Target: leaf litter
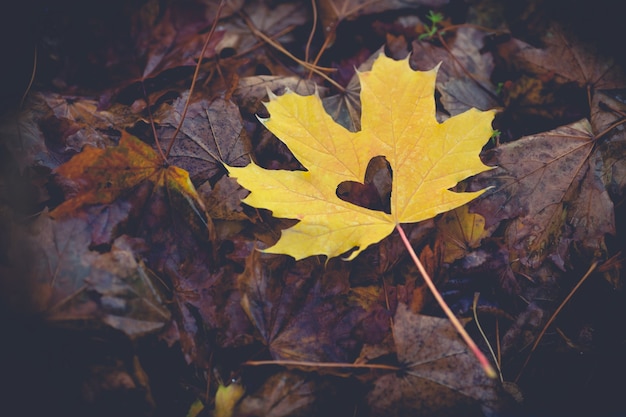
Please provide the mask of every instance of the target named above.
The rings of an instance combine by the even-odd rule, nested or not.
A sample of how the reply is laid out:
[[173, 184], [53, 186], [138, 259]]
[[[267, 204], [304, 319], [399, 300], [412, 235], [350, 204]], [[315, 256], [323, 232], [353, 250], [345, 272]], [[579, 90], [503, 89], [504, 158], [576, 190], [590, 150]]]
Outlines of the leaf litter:
[[[524, 39], [519, 27], [534, 31], [526, 16], [550, 17], [537, 1], [523, 13], [509, 13], [515, 7], [471, 4], [465, 15], [446, 2], [417, 2], [415, 6], [338, 2], [299, 3], [231, 2], [219, 11], [219, 25], [209, 39], [194, 93], [188, 93], [191, 76], [215, 18], [219, 2], [179, 5], [151, 2], [127, 7], [124, 21], [133, 24], [88, 54], [67, 48], [63, 72], [43, 65], [20, 113], [3, 116], [1, 146], [4, 151], [0, 189], [2, 304], [10, 317], [36, 314], [49, 328], [110, 338], [99, 329], [112, 329], [133, 342], [132, 355], [142, 362], [126, 368], [137, 382], [126, 387], [149, 394], [144, 401], [151, 413], [188, 414], [199, 399], [206, 415], [214, 407], [218, 385], [211, 374], [238, 375], [245, 393], [218, 412], [225, 415], [314, 415], [337, 412], [352, 415], [404, 415], [411, 412], [433, 415], [506, 415], [512, 409], [588, 415], [622, 411], [612, 380], [626, 369], [618, 350], [624, 339], [620, 242], [625, 177], [623, 63], [602, 54], [561, 23], [546, 22], [537, 39]], [[342, 78], [341, 74], [364, 73], [383, 50], [401, 61], [410, 51], [410, 67], [427, 71], [440, 63], [432, 113], [440, 123], [473, 107], [483, 110], [498, 109], [493, 127], [499, 129], [484, 150], [481, 164], [496, 167], [451, 189], [459, 193], [491, 187], [477, 201], [407, 229], [412, 244], [484, 352], [492, 345], [505, 382], [487, 379], [430, 298], [395, 234], [371, 245], [349, 263], [310, 256], [297, 261], [285, 256], [260, 254], [258, 249], [274, 246], [295, 222], [271, 216], [278, 214], [239, 202], [248, 192], [229, 178], [224, 164], [243, 167], [251, 160], [273, 170], [310, 169], [313, 157], [291, 152], [259, 124], [256, 116], [269, 116], [262, 104], [269, 89], [277, 96], [318, 94], [335, 121], [356, 133], [362, 127], [359, 76]], [[397, 165], [369, 153], [358, 176], [346, 181], [345, 195], [383, 217], [398, 210], [389, 199], [401, 177]], [[106, 384], [102, 371], [85, 365], [86, 384], [99, 387], [90, 401], [99, 405], [107, 395], [122, 395], [121, 385]], [[435, 10], [448, 20], [426, 39], [427, 13]], [[570, 299], [568, 294], [595, 261], [599, 267]], [[526, 406], [511, 402], [511, 381], [518, 381]], [[97, 68], [101, 78], [92, 84], [74, 69]], [[23, 185], [35, 195], [26, 199], [13, 191]], [[473, 312], [486, 333], [484, 341], [478, 331]], [[315, 15], [320, 29], [309, 38]], [[40, 62], [52, 62], [44, 47]], [[480, 292], [479, 303], [472, 308], [473, 293]], [[560, 396], [553, 387], [561, 386], [569, 396]], [[121, 411], [123, 400], [107, 404]], [[253, 361], [269, 361], [270, 365], [250, 366]], [[476, 26], [498, 21], [497, 28]], [[527, 350], [542, 335], [536, 350]], [[180, 132], [172, 139], [185, 111]]]

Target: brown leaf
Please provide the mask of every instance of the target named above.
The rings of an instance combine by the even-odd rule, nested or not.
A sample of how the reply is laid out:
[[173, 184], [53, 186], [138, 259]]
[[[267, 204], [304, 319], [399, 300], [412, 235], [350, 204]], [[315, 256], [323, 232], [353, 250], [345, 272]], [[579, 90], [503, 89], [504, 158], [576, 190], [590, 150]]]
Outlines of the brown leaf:
[[[231, 102], [221, 99], [210, 101], [203, 98], [198, 99], [194, 98], [188, 108], [179, 136], [175, 140], [168, 158], [169, 162], [186, 170], [194, 183], [199, 184], [211, 178], [224, 171], [223, 163], [236, 166], [246, 166], [250, 160], [249, 154], [251, 146], [237, 106]], [[162, 117], [162, 124], [170, 125], [160, 131], [159, 138], [170, 138], [180, 121], [188, 97], [186, 92], [173, 103], [171, 108], [167, 106], [161, 110]]]
[[437, 222], [438, 232], [442, 239], [444, 247], [444, 262], [450, 263], [465, 256], [469, 251], [478, 247], [482, 239], [490, 235], [490, 231], [485, 229], [485, 221], [484, 217], [476, 213], [469, 213], [467, 204], [444, 214]]
[[525, 265], [537, 267], [549, 256], [558, 265], [563, 267], [569, 240], [573, 238], [583, 239], [586, 246], [600, 248], [606, 233], [615, 233], [613, 205], [603, 185], [598, 168], [598, 156], [594, 152], [594, 140], [589, 123], [584, 120], [541, 134], [526, 137], [496, 148], [490, 158], [490, 163], [499, 166], [491, 172], [483, 175], [479, 181], [487, 180], [495, 188], [485, 193], [485, 197], [473, 205], [473, 209], [484, 216], [488, 227], [506, 219], [512, 219], [506, 230], [507, 243]]
[[[290, 29], [306, 25], [309, 17], [309, 9], [296, 2], [285, 2], [275, 3], [264, 0], [252, 2], [244, 2], [243, 9], [241, 13], [234, 17], [224, 21], [219, 28], [225, 30], [224, 37], [217, 46], [218, 51], [227, 48], [231, 48], [239, 54], [247, 54], [258, 47], [259, 39], [255, 31], [261, 32], [265, 35], [271, 37], [277, 42], [282, 45], [293, 42], [294, 38]], [[255, 56], [256, 63], [268, 64], [274, 61], [263, 51]]]
[[314, 378], [308, 377], [299, 373], [285, 371], [273, 375], [266, 380], [260, 388], [250, 395], [247, 395], [235, 409], [234, 416], [249, 416], [254, 415], [270, 417], [284, 417], [297, 415], [301, 415], [312, 412], [312, 407], [314, 403], [320, 399], [318, 392], [319, 388]]
[[13, 256], [16, 267], [13, 271], [5, 271], [7, 280], [3, 282], [3, 289], [21, 298], [17, 309], [31, 313], [43, 313], [48, 320], [61, 321], [67, 324], [76, 323], [87, 323], [95, 327], [105, 324], [121, 331], [133, 338], [161, 329], [169, 319], [169, 313], [155, 283], [151, 281], [152, 272], [138, 259], [137, 250], [141, 248], [141, 242], [122, 236], [114, 242], [109, 252], [101, 253], [90, 250], [91, 234], [91, 225], [82, 218], [59, 220], [52, 219], [44, 212], [29, 228], [14, 229]]
[[[447, 319], [424, 316], [412, 313], [405, 304], [400, 304], [395, 315], [393, 329], [393, 337], [397, 359], [400, 365], [401, 371], [384, 375], [374, 381], [374, 386], [367, 396], [367, 400], [372, 416], [394, 416], [417, 415], [431, 416], [476, 415], [488, 414], [505, 406], [508, 400], [497, 380], [488, 378], [475, 358], [469, 351]], [[365, 347], [361, 355], [371, 361], [385, 354], [385, 349], [373, 349], [370, 354]]]
[[448, 0], [391, 0], [383, 2], [366, 0], [317, 0], [321, 22], [326, 36], [335, 36], [335, 28], [341, 21], [354, 19], [360, 16], [410, 7], [425, 6], [433, 8], [438, 8], [448, 3]]
[[[144, 16], [150, 16], [138, 21], [135, 38], [138, 55], [144, 60], [143, 69], [141, 79], [154, 77], [166, 70], [182, 66], [194, 66], [199, 57], [207, 37], [206, 30], [212, 25], [219, 1], [197, 2], [190, 1], [182, 3], [171, 3], [163, 10], [149, 11], [144, 8]], [[219, 30], [214, 33], [204, 54], [203, 58], [212, 58], [216, 52], [215, 48], [225, 32]], [[243, 1], [227, 2], [221, 13], [221, 18], [233, 13], [241, 7]]]
[[[175, 206], [178, 218], [182, 218], [198, 237], [209, 240], [213, 234], [211, 221], [206, 214], [204, 206], [190, 180], [187, 172], [175, 166], [165, 166], [159, 155], [150, 147], [135, 137], [124, 132], [118, 146], [104, 149], [89, 147], [56, 170], [59, 183], [65, 188], [67, 199], [50, 214], [56, 217], [64, 217], [94, 206], [101, 206], [105, 210], [117, 212], [114, 221], [106, 227], [111, 230], [124, 223], [128, 216], [141, 215], [148, 229], [152, 216], [162, 215], [165, 206]], [[171, 220], [163, 224], [166, 228]], [[147, 212], [141, 213], [147, 207]]]
[[355, 132], [361, 129], [361, 105], [360, 94], [361, 88], [359, 80], [358, 73], [371, 70], [373, 63], [380, 53], [384, 53], [384, 48], [380, 48], [379, 50], [370, 55], [370, 57], [359, 65], [357, 70], [351, 78], [344, 91], [335, 95], [323, 98], [322, 102], [325, 109], [335, 121], [351, 131]]
[[328, 268], [324, 271], [316, 258], [311, 258], [295, 263], [285, 257], [262, 254], [255, 251], [249, 257], [246, 263], [246, 269], [239, 279], [240, 290], [243, 294], [242, 305], [267, 347], [273, 359], [344, 362], [352, 360], [356, 346], [351, 336], [351, 332], [358, 322], [368, 315], [356, 302], [353, 306], [347, 291], [347, 276], [344, 265], [339, 271]]
[[559, 24], [553, 24], [546, 32], [543, 38], [546, 48], [536, 48], [518, 40], [513, 40], [518, 51], [515, 55], [515, 60], [521, 66], [540, 76], [556, 76], [557, 80], [563, 83], [573, 82], [582, 87], [590, 86], [596, 89], [606, 89], [623, 88], [626, 84], [626, 75], [612, 58], [598, 56], [597, 49], [592, 46], [581, 42], [572, 34], [567, 32]]
[[464, 27], [458, 29], [449, 50], [425, 41], [413, 41], [410, 61], [413, 67], [422, 70], [441, 64], [437, 78], [437, 87], [442, 95], [442, 104], [451, 115], [459, 114], [471, 108], [486, 110], [498, 107], [496, 88], [491, 81], [491, 77], [494, 67], [493, 56], [488, 52], [481, 52], [483, 39], [486, 35], [483, 31], [470, 27]]

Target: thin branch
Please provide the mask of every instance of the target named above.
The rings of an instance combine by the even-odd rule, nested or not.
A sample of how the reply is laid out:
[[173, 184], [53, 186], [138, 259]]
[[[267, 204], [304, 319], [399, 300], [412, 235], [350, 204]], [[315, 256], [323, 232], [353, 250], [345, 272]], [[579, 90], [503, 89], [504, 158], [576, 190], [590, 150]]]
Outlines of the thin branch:
[[240, 13], [242, 17], [253, 33], [257, 36], [282, 53], [303, 67], [319, 75], [335, 87], [340, 91], [345, 91], [345, 88], [328, 76], [323, 70], [330, 71], [334, 71], [334, 69], [323, 69], [308, 63], [296, 57], [287, 50], [281, 45], [255, 27], [253, 23], [244, 13]]
[[499, 374], [500, 381], [503, 382], [503, 377], [499, 362], [497, 357], [486, 335], [481, 326], [478, 318], [477, 309], [477, 305], [480, 294], [479, 292], [475, 292], [472, 305], [472, 309], [475, 322], [478, 329], [485, 342], [486, 343], [491, 354]]
[[364, 363], [360, 364], [348, 363], [318, 362], [299, 361], [291, 360], [262, 360], [260, 361], [247, 361], [242, 364], [245, 366], [262, 366], [273, 365], [289, 367], [289, 366], [296, 367], [321, 368], [349, 368], [372, 369], [378, 369], [392, 371], [401, 371], [400, 367], [392, 365], [380, 364], [372, 364]]

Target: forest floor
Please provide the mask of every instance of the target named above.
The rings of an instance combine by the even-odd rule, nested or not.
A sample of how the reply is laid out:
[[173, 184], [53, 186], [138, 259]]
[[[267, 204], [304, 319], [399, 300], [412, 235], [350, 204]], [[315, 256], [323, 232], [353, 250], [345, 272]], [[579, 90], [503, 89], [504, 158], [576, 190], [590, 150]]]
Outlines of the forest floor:
[[[0, 321], [4, 336], [0, 365], [4, 389], [0, 413], [109, 416], [406, 416], [626, 416], [626, 299], [621, 272], [624, 255], [626, 168], [626, 70], [621, 11], [611, 2], [456, 0], [259, 0], [115, 1], [94, 3], [66, 0], [52, 5], [37, 1], [20, 2], [2, 21], [5, 63], [0, 101]], [[300, 214], [275, 218], [268, 207], [241, 200], [262, 191], [245, 190], [228, 170], [254, 163], [266, 169], [300, 172], [321, 157], [298, 152], [287, 142], [293, 130], [286, 126], [283, 138], [270, 132], [274, 115], [264, 104], [285, 94], [318, 95], [327, 113], [347, 136], [362, 129], [382, 129], [396, 120], [374, 120], [360, 96], [359, 75], [372, 71], [380, 54], [406, 62], [411, 71], [428, 71], [438, 66], [432, 114], [407, 114], [445, 124], [472, 109], [495, 112], [492, 137], [486, 140], [479, 157], [491, 169], [460, 182], [453, 191], [487, 190], [471, 203], [401, 227], [450, 308], [498, 372], [489, 379], [436, 302], [396, 231], [369, 246], [341, 252], [354, 260], [310, 252], [308, 239], [275, 254], [265, 252], [307, 220]], [[363, 178], [331, 185], [336, 197], [380, 218], [397, 210], [390, 190], [401, 180], [389, 154], [372, 157]], [[428, 167], [434, 150], [410, 162]], [[293, 126], [306, 117], [294, 111]], [[292, 207], [303, 210], [307, 203], [294, 200]]]

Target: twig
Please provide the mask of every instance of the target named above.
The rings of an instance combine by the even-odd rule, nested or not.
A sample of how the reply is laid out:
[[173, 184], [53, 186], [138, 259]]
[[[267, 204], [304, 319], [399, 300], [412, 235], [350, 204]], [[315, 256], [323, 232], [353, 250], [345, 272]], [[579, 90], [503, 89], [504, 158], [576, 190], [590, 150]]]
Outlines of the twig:
[[275, 365], [289, 367], [287, 366], [298, 367], [323, 368], [354, 368], [377, 369], [393, 371], [400, 371], [402, 368], [398, 366], [382, 364], [358, 363], [344, 363], [322, 362], [314, 362], [290, 360], [262, 360], [258, 361], [247, 361], [242, 364], [245, 366], [256, 366]]
[[466, 343], [481, 365], [488, 377], [492, 378], [496, 378], [497, 374], [485, 356], [466, 331], [458, 319], [451, 310], [437, 289], [411, 245], [401, 226], [397, 223], [396, 229], [399, 233], [405, 246], [414, 262], [439, 305], [450, 320], [454, 327]]
[[323, 70], [334, 71], [334, 69], [324, 69], [308, 63], [296, 57], [288, 51], [281, 45], [255, 27], [253, 23], [244, 13], [240, 13], [240, 14], [250, 29], [254, 34], [285, 55], [303, 67], [319, 75], [335, 87], [340, 91], [345, 91], [345, 88], [328, 76]]
[[497, 357], [485, 333], [482, 328], [478, 319], [477, 310], [477, 304], [480, 294], [479, 292], [475, 292], [474, 295], [472, 307], [473, 314], [476, 325], [481, 335], [486, 343], [491, 354], [499, 374], [500, 381], [503, 382], [503, 378], [501, 368]]

